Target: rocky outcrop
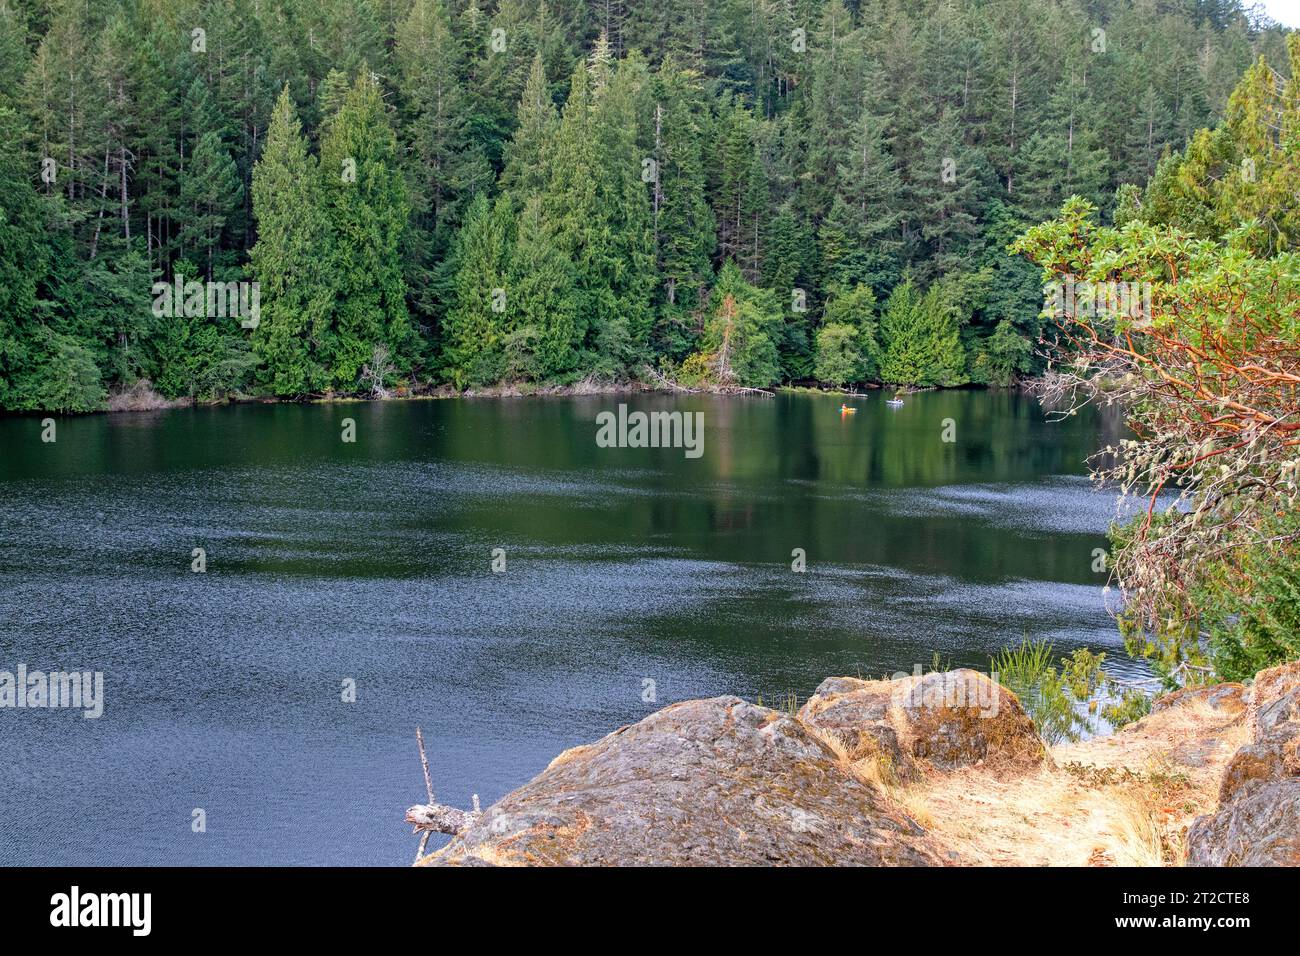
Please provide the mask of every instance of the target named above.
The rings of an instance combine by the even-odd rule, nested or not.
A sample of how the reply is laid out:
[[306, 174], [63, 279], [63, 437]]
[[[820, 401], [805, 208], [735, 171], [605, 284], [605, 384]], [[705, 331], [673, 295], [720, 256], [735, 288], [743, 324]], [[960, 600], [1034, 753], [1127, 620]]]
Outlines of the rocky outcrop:
[[940, 865], [947, 860], [919, 827], [800, 720], [731, 696], [674, 704], [593, 744], [564, 751], [537, 778], [503, 798], [425, 863], [435, 865]]
[[926, 769], [948, 771], [967, 766], [1012, 766], [1024, 768], [1038, 765], [1047, 758], [1047, 751], [1033, 724], [1014, 694], [984, 675], [966, 668], [889, 680], [872, 681], [849, 678], [832, 678], [824, 681], [800, 711], [799, 718], [839, 748], [860, 770], [869, 771], [872, 764], [884, 778], [915, 779]]
[[1188, 832], [1188, 864], [1203, 866], [1246, 865], [1300, 865], [1300, 662], [1261, 671], [1254, 681], [1246, 716], [1251, 742], [1239, 749], [1225, 767], [1219, 787], [1219, 805], [1215, 813], [1198, 818]]
[[[977, 672], [964, 670], [884, 681], [831, 678], [795, 717], [728, 697], [683, 702], [664, 709], [601, 740], [560, 754], [539, 776], [467, 823], [446, 847], [423, 861], [434, 865], [682, 865], [686, 864], [885, 865], [942, 865], [956, 861], [877, 785], [883, 777], [911, 777], [973, 765], [1031, 767], [1044, 761], [1045, 748], [1015, 696]], [[428, 814], [407, 815], [416, 823]]]
[[1235, 716], [1247, 709], [1249, 698], [1245, 686], [1236, 682], [1182, 688], [1153, 700], [1150, 713], [1154, 715], [1170, 710], [1198, 705]]
[[1114, 741], [1132, 737], [1147, 738], [1161, 741], [1161, 754], [1177, 772], [1209, 771], [1215, 778], [1204, 782], [1208, 792], [1216, 789], [1217, 776], [1228, 758], [1242, 743], [1240, 731], [1249, 702], [1250, 689], [1239, 683], [1218, 684], [1183, 688], [1164, 695], [1153, 701], [1150, 713], [1136, 722], [1118, 729], [1108, 740]]
[[408, 810], [407, 821], [424, 833], [453, 833], [448, 846], [419, 860], [420, 865], [1173, 865], [1186, 844], [1191, 865], [1300, 865], [1300, 668], [1299, 664], [1260, 673], [1251, 687], [1236, 684], [1184, 689], [1155, 702], [1150, 715], [1109, 735], [1047, 750], [1015, 695], [975, 671], [962, 670], [879, 681], [831, 677], [794, 717], [728, 696], [675, 704], [590, 744], [561, 753], [540, 775], [483, 811], [458, 811], [431, 802]]

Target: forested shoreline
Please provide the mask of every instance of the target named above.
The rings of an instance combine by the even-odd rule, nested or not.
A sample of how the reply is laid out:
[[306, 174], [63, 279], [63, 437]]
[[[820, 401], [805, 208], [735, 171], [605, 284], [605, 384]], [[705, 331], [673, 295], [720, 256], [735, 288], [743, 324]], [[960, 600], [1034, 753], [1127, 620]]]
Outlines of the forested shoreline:
[[922, 385], [1005, 384], [1040, 370], [1042, 276], [1006, 247], [1077, 194], [1110, 219], [1125, 185], [1143, 186], [1198, 130], [1215, 125], [1239, 76], [1258, 58], [1286, 70], [1284, 30], [1250, 18], [1235, 0], [1154, 3], [1009, 0], [970, 2], [499, 0], [0, 0], [0, 409], [95, 411], [116, 391], [145, 388], [167, 399], [387, 394], [426, 389], [626, 382], [654, 372], [689, 385], [766, 386], [785, 381]]

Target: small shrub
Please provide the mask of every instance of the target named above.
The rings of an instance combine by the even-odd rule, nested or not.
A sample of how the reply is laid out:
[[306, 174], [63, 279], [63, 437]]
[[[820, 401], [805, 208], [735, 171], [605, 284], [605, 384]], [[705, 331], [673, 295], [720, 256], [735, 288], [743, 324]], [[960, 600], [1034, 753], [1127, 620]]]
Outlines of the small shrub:
[[1060, 660], [1061, 668], [1057, 669], [1053, 645], [1043, 641], [1032, 641], [1025, 637], [1019, 645], [1002, 650], [991, 660], [990, 667], [993, 678], [1016, 694], [1039, 733], [1049, 745], [1077, 740], [1092, 727], [1085, 712], [1081, 713], [1081, 705], [1091, 700], [1105, 679], [1101, 666], [1104, 656], [1080, 648], [1069, 657]]

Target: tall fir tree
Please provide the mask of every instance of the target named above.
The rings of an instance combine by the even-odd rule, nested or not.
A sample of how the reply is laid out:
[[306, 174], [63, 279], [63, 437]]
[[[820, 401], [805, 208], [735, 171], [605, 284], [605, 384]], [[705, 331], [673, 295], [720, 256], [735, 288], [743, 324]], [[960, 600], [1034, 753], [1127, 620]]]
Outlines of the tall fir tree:
[[336, 333], [332, 326], [333, 290], [327, 274], [331, 237], [322, 203], [320, 175], [315, 158], [310, 154], [286, 84], [278, 101], [268, 131], [265, 149], [253, 172], [253, 206], [258, 228], [258, 240], [251, 252], [251, 269], [254, 280], [260, 283], [260, 322], [252, 335], [255, 352], [261, 357], [263, 382], [275, 395], [296, 396], [325, 391], [332, 383], [330, 360]]
[[489, 384], [499, 379], [504, 371], [504, 349], [507, 326], [506, 314], [511, 296], [509, 277], [513, 222], [509, 201], [501, 196], [494, 203], [481, 193], [470, 203], [465, 224], [457, 238], [454, 304], [448, 314], [443, 334], [443, 365], [446, 374], [457, 387]]
[[326, 359], [334, 387], [345, 390], [355, 389], [362, 369], [382, 346], [399, 367], [408, 366], [416, 345], [406, 303], [401, 251], [409, 214], [407, 194], [398, 162], [396, 140], [388, 120], [378, 85], [369, 70], [360, 71], [336, 114], [328, 122], [322, 137], [319, 172], [324, 211], [329, 234], [329, 278], [334, 297], [331, 344]]
[[243, 203], [243, 187], [235, 164], [217, 132], [209, 131], [199, 138], [182, 176], [180, 186], [180, 206], [183, 218], [178, 238], [191, 258], [199, 267], [205, 280], [215, 280], [230, 258], [222, 241], [227, 225]]
[[397, 69], [400, 128], [412, 219], [403, 251], [408, 296], [416, 312], [430, 327], [445, 314], [450, 293], [444, 273], [451, 267], [447, 261], [455, 231], [461, 225], [464, 208], [476, 193], [490, 188], [494, 174], [486, 152], [472, 132], [471, 100], [462, 83], [461, 49], [454, 34], [445, 0], [415, 0], [407, 16], [396, 25], [394, 58]]
[[885, 383], [930, 386], [950, 386], [963, 384], [966, 360], [961, 343], [955, 307], [937, 282], [922, 295], [910, 280], [896, 288], [886, 304], [880, 326], [883, 351], [879, 375]]
[[544, 195], [543, 214], [554, 224], [557, 247], [577, 266], [579, 325], [586, 351], [584, 365], [591, 371], [609, 375], [622, 373], [644, 359], [650, 331], [650, 294], [655, 282], [649, 201], [646, 183], [642, 179], [643, 157], [637, 145], [637, 85], [644, 77], [630, 69], [614, 70], [606, 48], [599, 45], [589, 62], [574, 69], [568, 100], [556, 135], [551, 180]]
[[902, 181], [886, 142], [887, 119], [864, 108], [851, 143], [851, 152], [837, 172], [838, 189], [829, 214], [819, 232], [823, 279], [826, 283], [847, 286], [862, 283], [883, 291], [897, 283], [901, 266]]
[[514, 243], [510, 255], [508, 288], [510, 325], [505, 344], [507, 374], [534, 380], [566, 380], [575, 371], [578, 362], [577, 307], [573, 266], [556, 245], [549, 224], [543, 219], [540, 195], [527, 197], [517, 220]]
[[663, 310], [671, 312], [694, 310], [703, 300], [703, 292], [712, 275], [711, 261], [716, 241], [716, 221], [707, 200], [704, 149], [710, 138], [710, 116], [696, 72], [679, 69], [674, 58], [668, 57], [656, 75], [653, 86], [653, 139], [652, 226], [657, 267], [662, 280], [657, 298]]
[[530, 196], [540, 194], [550, 180], [550, 154], [559, 122], [557, 110], [551, 96], [542, 57], [539, 52], [533, 59], [525, 87], [517, 108], [517, 119], [513, 138], [506, 151], [506, 163], [500, 181], [501, 188], [511, 194], [520, 206]]

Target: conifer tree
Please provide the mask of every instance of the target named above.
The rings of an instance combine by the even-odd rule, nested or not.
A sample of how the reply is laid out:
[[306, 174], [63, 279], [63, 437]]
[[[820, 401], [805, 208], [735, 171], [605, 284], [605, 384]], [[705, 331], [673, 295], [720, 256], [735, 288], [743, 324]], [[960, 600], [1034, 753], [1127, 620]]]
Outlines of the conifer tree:
[[942, 275], [960, 269], [978, 232], [978, 220], [984, 172], [983, 157], [978, 151], [966, 145], [953, 115], [946, 114], [922, 135], [923, 149], [920, 166], [914, 170], [913, 191], [921, 218], [920, 234], [930, 251], [924, 271], [926, 275]]
[[471, 99], [462, 82], [461, 48], [454, 35], [445, 0], [416, 0], [406, 17], [396, 25], [394, 59], [397, 70], [399, 101], [398, 117], [412, 218], [403, 249], [404, 274], [411, 306], [431, 325], [446, 312], [448, 293], [444, 272], [451, 269], [448, 257], [454, 233], [460, 225], [464, 208], [473, 196], [491, 186], [494, 174], [486, 152], [474, 132]]
[[506, 151], [506, 163], [500, 181], [501, 188], [513, 196], [517, 204], [522, 205], [527, 197], [538, 194], [547, 186], [551, 175], [549, 159], [559, 120], [546, 78], [542, 56], [539, 52], [533, 59], [523, 94], [518, 104], [516, 126], [513, 138]]
[[0, 409], [40, 408], [33, 401], [40, 377], [37, 367], [44, 360], [48, 362], [51, 343], [49, 339], [33, 333], [41, 283], [49, 266], [50, 252], [45, 237], [46, 222], [41, 200], [30, 181], [29, 158], [21, 147], [24, 130], [17, 113], [0, 101], [0, 196], [4, 199], [0, 219]]
[[[1238, 228], [1255, 254], [1292, 250], [1300, 233], [1300, 113], [1293, 78], [1300, 69], [1300, 39], [1249, 14], [1239, 0], [1151, 5], [1099, 0], [1087, 17], [1055, 0], [867, 4], [856, 0], [131, 0], [0, 0], [0, 104], [16, 111], [26, 180], [40, 194], [41, 252], [6, 263], [5, 401], [14, 407], [94, 407], [104, 391], [148, 378], [164, 394], [216, 395], [249, 388], [248, 362], [260, 362], [252, 390], [287, 396], [442, 383], [441, 359], [464, 350], [469, 301], [456, 279], [485, 269], [460, 260], [472, 197], [507, 198], [506, 239], [493, 269], [507, 302], [485, 327], [500, 339], [488, 362], [452, 362], [458, 381], [636, 375], [644, 364], [702, 362], [705, 331], [718, 328], [714, 272], [730, 261], [742, 280], [731, 319], [754, 314], [755, 288], [768, 290], [777, 322], [757, 321], [787, 379], [815, 374], [818, 331], [843, 354], [850, 340], [829, 325], [859, 326], [845, 311], [862, 289], [886, 301], [905, 276], [949, 306], [895, 339], [895, 374], [952, 382], [962, 353], [973, 381], [999, 383], [1041, 367], [1028, 348], [1039, 337], [1041, 293], [1033, 268], [1004, 252], [1013, 236], [1078, 193], [1120, 224], [1166, 224], [1208, 240]], [[157, 278], [236, 280], [247, 270], [263, 287], [262, 327], [251, 330], [199, 316], [153, 316], [148, 291]], [[25, 191], [0, 196], [9, 223], [32, 222]], [[26, 225], [4, 240], [25, 249]], [[874, 360], [859, 328], [864, 370]]]
[[26, 24], [17, 11], [7, 2], [0, 2], [0, 105], [7, 102], [12, 105], [18, 98], [30, 58], [27, 45], [28, 35]]
[[467, 102], [459, 81], [459, 53], [444, 0], [415, 0], [407, 17], [398, 25], [394, 55], [399, 73], [404, 104], [402, 115], [410, 152], [415, 163], [411, 201], [422, 227], [440, 235], [433, 248], [439, 251], [447, 242], [446, 232], [458, 224], [457, 208], [490, 184], [491, 171], [483, 151], [469, 140]]
[[708, 140], [709, 116], [695, 72], [677, 69], [676, 61], [669, 56], [656, 76], [653, 91], [654, 106], [653, 125], [654, 132], [653, 231], [657, 265], [662, 281], [658, 300], [669, 310], [692, 310], [701, 302], [704, 288], [712, 276], [711, 260], [716, 240], [716, 223], [708, 201], [703, 149]]
[[184, 218], [178, 237], [193, 261], [199, 264], [205, 279], [214, 280], [228, 255], [223, 254], [222, 240], [227, 224], [243, 203], [243, 188], [234, 162], [217, 133], [211, 131], [203, 134], [197, 143], [181, 178], [180, 197]]
[[892, 287], [899, 275], [901, 250], [902, 182], [885, 141], [887, 125], [886, 119], [864, 109], [853, 136], [850, 155], [838, 170], [839, 187], [829, 214], [818, 233], [824, 281], [846, 285], [864, 283], [876, 290]]
[[641, 175], [644, 166], [636, 138], [636, 87], [642, 77], [626, 68], [611, 73], [608, 58], [599, 45], [589, 63], [575, 68], [569, 96], [556, 136], [551, 180], [544, 195], [543, 214], [555, 227], [556, 245], [577, 267], [579, 326], [588, 354], [583, 363], [591, 370], [615, 375], [643, 360], [649, 337], [650, 316], [649, 297], [655, 281], [648, 191]]
[[928, 386], [962, 384], [965, 362], [954, 307], [937, 282], [922, 295], [910, 280], [895, 288], [885, 308], [880, 329], [883, 347], [880, 376], [884, 382]]
[[855, 381], [874, 379], [877, 375], [881, 352], [880, 348], [877, 297], [869, 286], [860, 283], [853, 287], [837, 287], [827, 302], [823, 314], [824, 325], [840, 324], [853, 330], [859, 364]]
[[720, 272], [710, 299], [712, 313], [705, 327], [698, 352], [689, 357], [683, 365], [686, 380], [706, 379], [719, 384], [735, 384], [747, 387], [764, 387], [777, 382], [782, 372], [777, 344], [781, 332], [781, 308], [772, 290], [758, 288], [747, 282], [735, 262], [727, 262]]
[[864, 378], [862, 353], [855, 330], [852, 326], [844, 323], [828, 323], [819, 328], [816, 335], [816, 350], [815, 375], [819, 381], [836, 386], [842, 386], [850, 382], [860, 381]]
[[507, 373], [535, 380], [562, 380], [575, 370], [578, 361], [577, 312], [573, 267], [555, 244], [549, 226], [542, 217], [540, 196], [533, 195], [526, 200], [517, 221], [515, 242], [510, 254], [509, 299], [511, 325], [505, 346]]
[[481, 192], [467, 208], [466, 221], [457, 238], [454, 304], [447, 317], [443, 334], [443, 363], [447, 374], [457, 387], [492, 383], [500, 378], [504, 370], [504, 342], [507, 331], [506, 311], [509, 307], [512, 292], [509, 275], [513, 225], [509, 201], [501, 196], [493, 203]]
[[331, 341], [325, 356], [334, 386], [346, 390], [356, 388], [360, 371], [382, 346], [399, 366], [407, 361], [415, 342], [405, 299], [405, 286], [400, 252], [410, 210], [402, 176], [398, 167], [396, 141], [385, 112], [379, 88], [369, 71], [360, 72], [335, 116], [331, 118], [322, 137], [319, 172], [324, 211], [329, 235], [329, 278], [334, 298]]
[[335, 337], [332, 320], [332, 288], [326, 271], [330, 256], [330, 236], [322, 205], [319, 173], [315, 159], [309, 153], [286, 85], [278, 100], [268, 132], [265, 150], [254, 169], [253, 205], [258, 227], [258, 240], [251, 252], [251, 269], [254, 280], [260, 283], [260, 322], [252, 334], [253, 348], [263, 361], [262, 376], [267, 387], [276, 395], [294, 396], [326, 390], [332, 382], [328, 364]]

